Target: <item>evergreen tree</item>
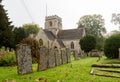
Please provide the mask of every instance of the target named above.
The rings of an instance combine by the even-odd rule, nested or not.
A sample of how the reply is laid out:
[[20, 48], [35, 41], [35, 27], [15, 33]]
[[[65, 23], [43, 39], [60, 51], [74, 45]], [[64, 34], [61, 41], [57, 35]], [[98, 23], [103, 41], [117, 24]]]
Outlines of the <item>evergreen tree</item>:
[[12, 26], [10, 21], [9, 23], [9, 19], [6, 12], [8, 12], [3, 8], [2, 1], [3, 0], [0, 0], [0, 47], [4, 46], [7, 47], [12, 47], [14, 42], [12, 41], [14, 41], [13, 32], [12, 33], [13, 26]]
[[90, 35], [86, 35], [85, 37], [81, 38], [79, 43], [81, 47], [82, 50], [85, 50], [83, 51], [87, 53], [93, 49], [95, 49], [96, 43], [96, 38], [95, 37]]
[[114, 34], [109, 37], [105, 40], [104, 47], [104, 52], [106, 57], [109, 58], [119, 58], [119, 50], [118, 50], [120, 47], [120, 33], [115, 33], [117, 34]]
[[13, 32], [14, 32], [14, 34], [15, 42], [14, 40], [15, 45], [21, 42], [21, 39], [22, 41], [25, 37], [26, 38], [25, 32], [24, 28], [18, 27], [20, 28], [15, 28]]

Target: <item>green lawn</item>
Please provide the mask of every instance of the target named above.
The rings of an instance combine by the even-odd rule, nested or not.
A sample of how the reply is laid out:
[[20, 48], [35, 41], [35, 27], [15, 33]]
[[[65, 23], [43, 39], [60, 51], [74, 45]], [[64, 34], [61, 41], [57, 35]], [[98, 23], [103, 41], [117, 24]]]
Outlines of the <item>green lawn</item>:
[[90, 72], [92, 68], [91, 66], [92, 64], [101, 63], [108, 63], [113, 61], [114, 62], [118, 61], [119, 63], [119, 60], [109, 60], [104, 57], [98, 62], [95, 61], [99, 58], [92, 58], [88, 57], [88, 58], [79, 59], [78, 61], [72, 61], [71, 63], [62, 65], [52, 68], [50, 68], [44, 71], [39, 72], [35, 71], [37, 70], [37, 64], [34, 64], [33, 67], [34, 72], [29, 74], [23, 75], [18, 75], [17, 72], [17, 67], [0, 67], [0, 82], [3, 80], [8, 79], [13, 79], [17, 81], [15, 82], [35, 82], [35, 79], [38, 78], [43, 78], [47, 79], [47, 82], [120, 82], [120, 78], [116, 78], [106, 77], [100, 76], [90, 75]]

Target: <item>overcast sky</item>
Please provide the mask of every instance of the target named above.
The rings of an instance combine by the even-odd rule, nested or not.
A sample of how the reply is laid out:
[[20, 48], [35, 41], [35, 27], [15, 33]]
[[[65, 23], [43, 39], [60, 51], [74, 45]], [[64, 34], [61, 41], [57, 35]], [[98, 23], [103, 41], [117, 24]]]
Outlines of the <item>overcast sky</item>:
[[114, 26], [111, 22], [111, 19], [112, 13], [120, 13], [120, 1], [118, 0], [3, 0], [3, 4], [5, 9], [8, 10], [8, 15], [11, 21], [13, 21], [13, 25], [17, 26], [21, 26], [26, 23], [30, 23], [35, 22], [33, 23], [39, 24], [40, 27], [44, 28], [44, 21], [46, 14], [46, 3], [47, 5], [47, 15], [57, 15], [61, 17], [62, 19], [63, 29], [68, 29], [77, 28], [77, 24], [76, 24], [80, 18], [81, 17], [85, 15], [96, 14], [101, 14], [105, 20], [105, 26], [108, 32], [112, 31], [117, 29], [118, 31], [118, 26]]

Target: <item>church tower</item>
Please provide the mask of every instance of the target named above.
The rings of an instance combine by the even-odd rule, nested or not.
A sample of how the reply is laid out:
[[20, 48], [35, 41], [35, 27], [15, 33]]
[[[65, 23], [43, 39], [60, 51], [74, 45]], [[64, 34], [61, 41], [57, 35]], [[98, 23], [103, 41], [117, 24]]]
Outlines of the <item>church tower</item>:
[[51, 31], [55, 34], [57, 34], [59, 30], [62, 30], [62, 19], [56, 15], [52, 15], [54, 16], [46, 16], [45, 19], [45, 30], [47, 30]]

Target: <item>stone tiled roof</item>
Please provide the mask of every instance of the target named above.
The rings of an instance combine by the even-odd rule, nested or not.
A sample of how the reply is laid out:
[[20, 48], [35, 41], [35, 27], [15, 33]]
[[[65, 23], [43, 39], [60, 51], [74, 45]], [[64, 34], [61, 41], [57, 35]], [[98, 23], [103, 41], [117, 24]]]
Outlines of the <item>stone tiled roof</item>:
[[68, 30], [60, 30], [57, 35], [59, 39], [71, 40], [74, 39], [80, 39], [83, 35], [83, 31], [85, 30], [81, 29], [70, 29]]
[[45, 30], [44, 31], [46, 35], [48, 38], [49, 39], [54, 41], [56, 39], [59, 44], [61, 47], [65, 47], [65, 46], [62, 40], [68, 40], [79, 39], [83, 36], [84, 30], [82, 29], [71, 29], [67, 30], [60, 30], [57, 35], [54, 35], [51, 31]]
[[53, 40], [55, 40], [57, 38], [51, 31], [45, 30], [44, 31], [45, 33], [48, 38], [48, 39]]
[[58, 44], [59, 42], [60, 47], [64, 48], [65, 46], [62, 40], [61, 39], [57, 39]]

